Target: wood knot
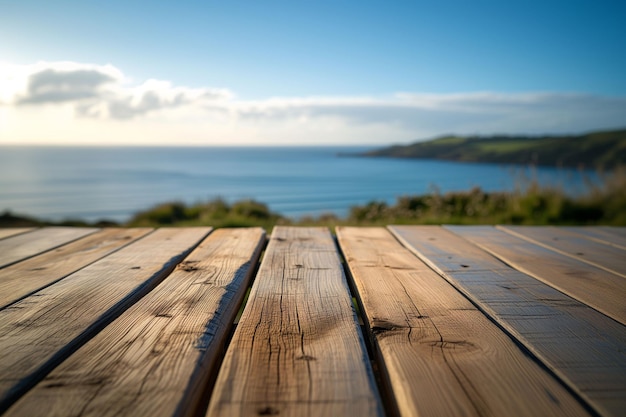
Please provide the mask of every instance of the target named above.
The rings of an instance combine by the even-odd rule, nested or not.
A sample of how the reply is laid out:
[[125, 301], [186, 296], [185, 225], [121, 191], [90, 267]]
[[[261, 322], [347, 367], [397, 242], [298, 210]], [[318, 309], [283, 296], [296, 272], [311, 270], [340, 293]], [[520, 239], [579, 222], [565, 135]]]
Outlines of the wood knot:
[[199, 268], [193, 264], [197, 262], [198, 261], [185, 261], [178, 265], [177, 268], [186, 272], [190, 272], [199, 270]]
[[57, 388], [64, 387], [66, 384], [62, 382], [54, 382], [50, 383], [41, 385], [44, 387], [42, 388], [49, 388], [47, 389], [53, 388]]
[[138, 270], [142, 268], [139, 266], [135, 266], [133, 267], [129, 268], [132, 270]]
[[260, 415], [264, 416], [267, 415], [278, 415], [279, 413], [279, 411], [275, 408], [268, 406], [258, 410], [257, 414]]
[[309, 355], [303, 355], [296, 358], [298, 360], [313, 361], [318, 360], [314, 357]]
[[373, 325], [371, 328], [372, 333], [376, 335], [389, 331], [399, 328], [398, 327], [392, 323], [385, 320], [378, 319], [372, 323]]
[[394, 329], [380, 326], [375, 326], [371, 328], [373, 334], [377, 335], [389, 331]]
[[469, 268], [470, 266], [465, 264], [461, 264], [459, 265], [463, 268]]

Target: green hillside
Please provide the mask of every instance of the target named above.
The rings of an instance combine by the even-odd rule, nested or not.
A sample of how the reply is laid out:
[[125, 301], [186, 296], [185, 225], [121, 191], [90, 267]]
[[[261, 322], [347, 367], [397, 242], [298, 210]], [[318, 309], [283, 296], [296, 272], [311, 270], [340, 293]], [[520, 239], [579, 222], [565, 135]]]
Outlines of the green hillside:
[[399, 145], [367, 152], [361, 156], [433, 159], [470, 162], [486, 162], [511, 164], [580, 167], [596, 169], [612, 169], [621, 165], [626, 165], [626, 129], [567, 136], [546, 136], [540, 137], [518, 136], [465, 137], [449, 136], [403, 146]]

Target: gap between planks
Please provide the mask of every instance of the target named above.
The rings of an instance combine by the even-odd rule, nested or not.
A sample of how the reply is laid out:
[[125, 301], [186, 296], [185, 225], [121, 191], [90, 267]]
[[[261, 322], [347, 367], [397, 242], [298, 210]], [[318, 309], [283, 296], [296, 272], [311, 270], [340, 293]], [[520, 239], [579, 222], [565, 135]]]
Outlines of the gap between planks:
[[0, 239], [2, 239], [13, 236], [26, 233], [35, 230], [35, 228], [0, 228]]
[[55, 227], [45, 227], [34, 231], [13, 236], [0, 240], [0, 268], [2, 268], [36, 255], [50, 250], [100, 230], [95, 228]]
[[602, 244], [586, 238], [579, 235], [556, 227], [544, 226], [496, 226], [500, 229], [508, 233], [571, 257], [595, 266], [622, 277], [626, 279], [626, 257], [623, 250], [615, 247]]
[[560, 229], [566, 230], [583, 236], [594, 241], [607, 245], [626, 250], [626, 236], [621, 235], [616, 231], [617, 227], [584, 226], [577, 227], [571, 226], [573, 227], [560, 227]]

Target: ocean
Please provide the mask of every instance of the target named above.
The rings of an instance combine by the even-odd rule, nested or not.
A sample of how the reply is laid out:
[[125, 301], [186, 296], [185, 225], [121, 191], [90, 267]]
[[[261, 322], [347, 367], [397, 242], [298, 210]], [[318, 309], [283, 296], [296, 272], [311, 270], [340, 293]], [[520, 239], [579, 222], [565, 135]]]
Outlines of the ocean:
[[351, 206], [376, 200], [393, 203], [398, 196], [427, 193], [437, 189], [441, 192], [465, 190], [478, 186], [487, 191], [511, 190], [520, 185], [520, 178], [536, 177], [541, 183], [561, 186], [573, 193], [583, 191], [585, 179], [597, 180], [594, 172], [542, 167], [531, 170], [493, 164], [464, 163], [424, 160], [350, 157], [338, 156], [339, 153], [355, 153], [367, 149], [362, 147], [105, 147], [16, 147], [0, 147], [0, 212], [8, 210], [16, 214], [24, 214], [52, 220], [75, 218], [91, 221], [102, 219], [125, 221], [137, 212], [166, 201], [200, 202], [219, 197], [229, 202], [251, 198], [268, 204], [272, 210], [293, 218], [330, 212], [344, 217]]

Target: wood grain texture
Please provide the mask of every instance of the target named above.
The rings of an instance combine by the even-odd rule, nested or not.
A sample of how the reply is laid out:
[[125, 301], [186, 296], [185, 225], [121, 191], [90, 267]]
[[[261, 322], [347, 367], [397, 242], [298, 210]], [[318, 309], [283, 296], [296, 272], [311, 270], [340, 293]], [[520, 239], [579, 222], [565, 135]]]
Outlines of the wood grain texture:
[[590, 306], [625, 325], [626, 323], [626, 280], [619, 276], [604, 270], [525, 240], [509, 234], [490, 226], [446, 226], [447, 229], [475, 244], [518, 270], [530, 275], [568, 295]]
[[10, 237], [0, 240], [0, 268], [7, 266], [14, 263], [52, 249], [95, 232], [99, 229], [91, 228], [51, 227], [47, 227], [30, 232]]
[[623, 236], [613, 230], [618, 228], [602, 227], [597, 227], [587, 226], [585, 227], [561, 227], [561, 229], [578, 234], [595, 241], [601, 243], [613, 246], [621, 249], [626, 250], [626, 231]]
[[402, 416], [535, 416], [543, 415], [560, 416], [588, 415], [577, 399], [565, 390], [560, 383], [532, 360], [505, 334], [453, 287], [406, 249], [384, 228], [343, 228], [337, 228], [337, 237], [353, 277], [369, 327], [373, 331], [371, 335], [384, 363], [378, 366], [385, 369]]
[[622, 249], [617, 248], [599, 243], [578, 235], [556, 227], [540, 226], [497, 226], [502, 230], [519, 237], [544, 246], [549, 249], [554, 250], [571, 257], [578, 259], [626, 278], [626, 257]]
[[0, 309], [11, 303], [16, 301], [43, 287], [55, 282], [147, 234], [152, 230], [148, 228], [134, 229], [117, 229], [107, 229], [94, 233], [83, 238], [0, 270]]
[[2, 239], [16, 235], [22, 234], [36, 229], [34, 228], [0, 228], [0, 239]]
[[99, 330], [158, 284], [195, 245], [209, 232], [209, 228], [168, 229], [159, 229], [140, 240], [82, 269], [68, 277], [25, 298], [0, 311], [0, 413], [76, 349], [96, 334]]
[[265, 234], [261, 228], [217, 230], [199, 245], [161, 284], [139, 301], [59, 366], [8, 410], [5, 416], [34, 416], [44, 407], [48, 416], [177, 416], [193, 415], [210, 377], [223, 354], [225, 340], [241, 303], [265, 240]]
[[334, 241], [327, 229], [282, 227], [275, 227], [244, 311], [228, 349], [216, 383], [207, 414], [209, 416], [258, 416], [269, 415], [292, 416], [364, 416], [382, 415], [381, 406], [346, 281]]
[[456, 287], [523, 345], [602, 416], [622, 416], [626, 406], [626, 327], [549, 286], [529, 276], [511, 268], [473, 244], [443, 228], [430, 226], [389, 226], [391, 230], [402, 243]]

